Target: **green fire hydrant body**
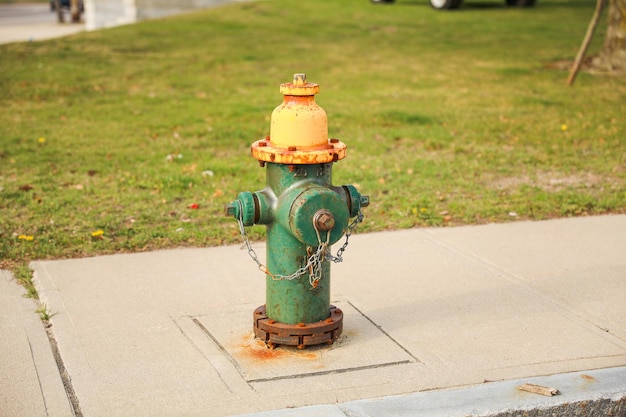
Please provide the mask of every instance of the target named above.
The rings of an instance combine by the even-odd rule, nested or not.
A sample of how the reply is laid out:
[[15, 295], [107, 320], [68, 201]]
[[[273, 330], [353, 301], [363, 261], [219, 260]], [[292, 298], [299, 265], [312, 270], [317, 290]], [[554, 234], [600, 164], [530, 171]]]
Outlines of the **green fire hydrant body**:
[[332, 164], [345, 156], [345, 145], [336, 139], [327, 139], [326, 114], [314, 101], [314, 94], [319, 90], [316, 84], [305, 83], [304, 74], [296, 74], [294, 83], [280, 85], [286, 100], [272, 114], [271, 136], [252, 144], [252, 153], [266, 169], [266, 186], [262, 191], [240, 193], [236, 200], [226, 207], [226, 214], [238, 219], [242, 234], [245, 239], [245, 225], [262, 224], [267, 226], [267, 265], [260, 263], [250, 246], [249, 251], [266, 276], [266, 303], [254, 311], [254, 333], [269, 344], [283, 344], [301, 347], [322, 343], [331, 343], [341, 334], [343, 316], [341, 311], [330, 304], [330, 261], [340, 261], [346, 245], [342, 246], [336, 257], [331, 254], [330, 247], [345, 235], [349, 236], [353, 229], [362, 219], [361, 208], [369, 205], [369, 199], [358, 192], [354, 186], [346, 185], [337, 187], [332, 185]]

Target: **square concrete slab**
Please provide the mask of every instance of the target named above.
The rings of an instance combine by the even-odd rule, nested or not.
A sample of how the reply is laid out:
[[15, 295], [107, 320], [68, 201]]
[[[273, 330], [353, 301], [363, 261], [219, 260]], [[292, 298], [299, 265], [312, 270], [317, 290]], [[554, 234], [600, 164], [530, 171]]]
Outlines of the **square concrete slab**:
[[203, 329], [209, 338], [221, 348], [246, 381], [251, 382], [262, 382], [281, 379], [293, 379], [305, 376], [313, 376], [406, 364], [417, 360], [379, 327], [348, 302], [342, 301], [332, 303], [343, 311], [345, 332], [334, 344], [315, 346], [303, 349], [287, 346], [280, 346], [270, 350], [263, 341], [254, 338], [252, 330], [252, 312], [256, 306], [246, 305], [215, 309], [207, 314], [193, 318], [194, 322]]
[[[561, 305], [558, 301], [515, 280], [492, 265], [477, 262], [465, 254], [482, 244], [481, 232], [488, 233], [493, 229], [499, 230], [499, 241], [513, 245], [508, 232], [509, 225], [449, 229], [414, 229], [379, 235], [374, 239], [367, 235], [358, 235], [351, 239], [351, 246], [344, 256], [347, 261], [334, 267], [334, 280], [337, 296], [351, 293], [351, 300], [373, 320], [429, 367], [442, 367], [447, 373], [455, 369], [463, 369], [467, 377], [477, 371], [486, 379], [498, 379], [505, 373], [522, 376], [537, 365], [558, 367], [569, 361], [600, 361], [604, 358], [619, 358], [616, 365], [625, 360], [626, 342], [604, 331]], [[439, 236], [456, 233], [460, 238], [466, 228], [475, 239], [463, 239], [461, 248], [446, 244]], [[525, 239], [517, 243], [519, 256], [529, 251], [532, 246]], [[374, 251], [376, 256], [359, 256]], [[626, 306], [620, 308], [626, 313]]]
[[443, 229], [430, 233], [438, 242], [470, 260], [492, 270], [511, 282], [550, 297], [555, 303], [577, 315], [586, 318], [602, 329], [626, 341], [626, 315], [623, 306], [626, 302], [626, 216], [597, 216], [595, 217], [562, 219], [544, 222], [523, 222], [500, 225]]

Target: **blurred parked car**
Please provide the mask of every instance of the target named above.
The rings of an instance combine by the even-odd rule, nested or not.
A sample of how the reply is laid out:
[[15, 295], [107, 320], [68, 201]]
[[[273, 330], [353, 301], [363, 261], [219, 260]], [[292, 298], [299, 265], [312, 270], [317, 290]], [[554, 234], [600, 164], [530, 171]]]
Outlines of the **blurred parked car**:
[[[458, 8], [461, 4], [463, 0], [429, 0], [431, 6], [436, 9], [441, 10]], [[508, 6], [521, 7], [529, 7], [534, 6], [536, 0], [504, 0]], [[396, 0], [371, 0], [372, 3], [392, 3]]]

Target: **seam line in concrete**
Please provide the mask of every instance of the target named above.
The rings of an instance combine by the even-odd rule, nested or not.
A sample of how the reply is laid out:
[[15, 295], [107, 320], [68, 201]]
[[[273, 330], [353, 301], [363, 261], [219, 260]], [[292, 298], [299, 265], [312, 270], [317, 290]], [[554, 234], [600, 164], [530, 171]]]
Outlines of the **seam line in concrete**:
[[[220, 372], [216, 368], [211, 361], [194, 342], [184, 331], [181, 327], [177, 321], [172, 318], [172, 320], [183, 336], [194, 348], [197, 352], [201, 354], [213, 368], [220, 379], [229, 392], [234, 394], [235, 392], [233, 390], [225, 380]], [[195, 318], [190, 317], [195, 324], [200, 327], [200, 330], [214, 343], [216, 342], [212, 335], [208, 335], [206, 330], [202, 324], [198, 322]], [[218, 349], [224, 354], [223, 347], [219, 344], [217, 344]], [[229, 359], [232, 364], [232, 359], [231, 361], [229, 357]]]
[[222, 354], [226, 356], [231, 363], [239, 373], [249, 386], [249, 381], [246, 381], [245, 374], [237, 362], [228, 352], [225, 348], [211, 333], [196, 317], [191, 317], [192, 320], [200, 329], [215, 345], [219, 349]]
[[315, 372], [310, 373], [281, 376], [268, 378], [261, 378], [251, 380], [247, 382], [254, 383], [271, 382], [281, 380], [296, 379], [326, 375], [339, 374], [349, 372], [381, 368], [385, 367], [409, 364], [414, 362], [407, 360], [391, 362], [380, 364], [370, 365], [366, 365], [355, 367], [338, 369], [334, 370]]
[[[34, 370], [37, 378], [37, 382], [43, 403], [46, 414], [46, 416], [49, 416], [47, 400], [44, 392], [39, 371], [38, 367], [35, 365]], [[31, 359], [33, 364], [37, 364], [33, 349], [32, 344], [29, 336], [26, 333], [26, 338], [28, 345]]]
[[347, 301], [348, 305], [349, 304], [360, 314], [381, 332], [391, 340], [417, 362], [420, 363], [424, 363], [415, 356], [408, 350], [397, 341], [387, 332], [381, 326], [376, 323], [366, 315], [351, 302]]
[[102, 397], [90, 364], [87, 358], [78, 334], [78, 330], [68, 310], [60, 290], [48, 269], [49, 261], [33, 261], [30, 265], [34, 272], [33, 281], [39, 293], [40, 300], [60, 312], [54, 314], [50, 321], [54, 328], [60, 330], [55, 336], [59, 352], [69, 352], [63, 362], [67, 375], [73, 381], [72, 385], [81, 403], [80, 408], [83, 415], [107, 415], [107, 404], [102, 402]]
[[83, 417], [79, 402], [72, 384], [71, 379], [66, 369], [61, 356], [56, 339], [49, 324], [44, 323], [44, 325], [52, 351], [57, 367], [63, 383], [64, 388], [72, 409], [72, 411], [75, 417]]

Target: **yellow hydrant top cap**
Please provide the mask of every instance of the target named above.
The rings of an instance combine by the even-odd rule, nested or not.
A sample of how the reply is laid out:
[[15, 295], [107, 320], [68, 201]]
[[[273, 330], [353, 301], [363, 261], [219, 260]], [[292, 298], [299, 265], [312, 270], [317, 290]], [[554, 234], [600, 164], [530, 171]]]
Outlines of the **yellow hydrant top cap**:
[[343, 159], [346, 155], [346, 145], [337, 139], [328, 139], [328, 125], [326, 113], [315, 101], [315, 96], [319, 91], [319, 85], [312, 83], [307, 83], [305, 74], [298, 73], [294, 75], [294, 82], [281, 84], [280, 91], [283, 95], [283, 101], [272, 113], [270, 121], [270, 135], [264, 139], [254, 142], [251, 147], [252, 156], [261, 162], [262, 166], [266, 162], [294, 165], [305, 164], [321, 164], [334, 162]]
[[281, 84], [280, 89], [280, 93], [284, 95], [293, 96], [311, 96], [319, 93], [319, 85], [314, 83], [306, 83], [306, 74], [298, 73], [294, 75], [294, 79], [292, 83], [285, 83]]

